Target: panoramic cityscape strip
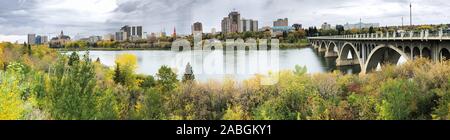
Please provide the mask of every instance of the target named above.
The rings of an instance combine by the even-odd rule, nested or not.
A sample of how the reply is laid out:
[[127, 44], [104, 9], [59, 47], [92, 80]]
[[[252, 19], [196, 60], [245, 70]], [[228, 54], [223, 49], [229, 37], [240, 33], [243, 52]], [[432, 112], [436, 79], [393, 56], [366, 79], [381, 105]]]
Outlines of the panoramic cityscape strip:
[[176, 121], [168, 127], [161, 127], [161, 131], [183, 136], [213, 137], [219, 135], [271, 135], [275, 133], [297, 131], [286, 131], [266, 120], [450, 120], [450, 25], [446, 11], [450, 9], [446, 1], [397, 1], [369, 0], [365, 3], [349, 0], [338, 2], [329, 0], [313, 1], [303, 1], [287, 0], [280, 2], [265, 0], [245, 2], [241, 1], [219, 0], [204, 1], [122, 0], [74, 1], [4, 0], [0, 4], [0, 120], [265, 120], [249, 124], [216, 125], [203, 122], [204, 127]]

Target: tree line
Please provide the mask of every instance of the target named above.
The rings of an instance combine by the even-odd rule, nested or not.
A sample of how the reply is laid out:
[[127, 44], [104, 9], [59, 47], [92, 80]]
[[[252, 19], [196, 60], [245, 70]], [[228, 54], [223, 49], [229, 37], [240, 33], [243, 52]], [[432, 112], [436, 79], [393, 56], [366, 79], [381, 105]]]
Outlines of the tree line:
[[[63, 55], [45, 46], [25, 46], [8, 43], [0, 43], [0, 120], [14, 120], [18, 119], [69, 120], [204, 120], [426, 120], [433, 119], [446, 120], [450, 118], [450, 62], [434, 62], [424, 59], [415, 60], [399, 66], [384, 66], [383, 71], [362, 75], [346, 75], [339, 72], [308, 74], [305, 67], [298, 66], [293, 70], [282, 70], [278, 74], [258, 75], [244, 81], [238, 82], [231, 78], [220, 81], [199, 82], [195, 80], [195, 76], [188, 73], [180, 80], [170, 67], [162, 66], [155, 75], [146, 75], [136, 74], [137, 62], [136, 56], [129, 54], [119, 55], [115, 61], [115, 67], [107, 67], [101, 64], [101, 59], [93, 60], [88, 54], [80, 55], [75, 52], [68, 55]], [[273, 85], [260, 85], [264, 77], [280, 78], [279, 82]]]

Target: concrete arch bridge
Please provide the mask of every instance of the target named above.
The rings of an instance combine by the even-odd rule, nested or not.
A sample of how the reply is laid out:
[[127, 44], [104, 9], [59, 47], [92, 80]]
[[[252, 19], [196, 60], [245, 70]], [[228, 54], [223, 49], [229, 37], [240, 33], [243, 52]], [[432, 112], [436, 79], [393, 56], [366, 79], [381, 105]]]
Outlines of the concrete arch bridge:
[[444, 33], [442, 30], [434, 33], [428, 31], [412, 32], [414, 31], [407, 32], [391, 32], [383, 33], [363, 34], [315, 37], [309, 37], [308, 40], [315, 49], [320, 52], [325, 53], [325, 57], [336, 57], [336, 66], [360, 65], [361, 69], [361, 73], [367, 73], [376, 70], [386, 64], [397, 64], [401, 61], [407, 61], [416, 59], [422, 57], [435, 61], [442, 61], [450, 59], [450, 34]]

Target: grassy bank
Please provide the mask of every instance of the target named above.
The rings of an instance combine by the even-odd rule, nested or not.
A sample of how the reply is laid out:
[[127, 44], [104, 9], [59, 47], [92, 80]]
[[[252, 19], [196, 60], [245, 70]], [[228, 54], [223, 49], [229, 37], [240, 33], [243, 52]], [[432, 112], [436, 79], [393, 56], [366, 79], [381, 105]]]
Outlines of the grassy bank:
[[310, 45], [307, 39], [301, 39], [301, 40], [295, 43], [280, 43], [280, 49], [284, 49], [297, 48], [304, 48], [309, 46]]
[[170, 50], [170, 48], [87, 48], [83, 49], [77, 48], [57, 48], [54, 50], [61, 51], [120, 51], [137, 50]]

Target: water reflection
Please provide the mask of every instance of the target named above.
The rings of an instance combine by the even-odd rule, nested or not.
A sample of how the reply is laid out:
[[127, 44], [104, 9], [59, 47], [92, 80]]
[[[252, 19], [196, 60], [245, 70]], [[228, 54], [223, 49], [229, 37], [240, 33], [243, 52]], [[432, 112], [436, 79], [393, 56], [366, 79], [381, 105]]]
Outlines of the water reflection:
[[361, 72], [361, 68], [359, 65], [347, 66], [336, 66], [336, 61], [337, 57], [331, 57], [327, 58], [323, 56], [325, 56], [325, 52], [319, 52], [316, 50], [314, 50], [314, 53], [317, 55], [321, 62], [324, 70], [328, 72], [332, 72], [337, 70], [345, 74], [358, 74]]
[[[317, 73], [330, 72], [336, 70], [351, 74], [361, 72], [359, 66], [354, 66], [336, 67], [336, 58], [325, 58], [324, 55], [319, 53], [312, 48], [301, 48], [299, 49], [289, 49], [274, 51], [259, 51], [255, 50], [245, 51], [243, 50], [234, 52], [218, 50], [210, 51], [198, 51], [178, 52], [162, 50], [128, 51], [90, 51], [89, 53], [92, 59], [98, 59], [105, 65], [112, 67], [114, 66], [114, 61], [117, 55], [127, 53], [136, 55], [138, 59], [138, 66], [137, 73], [151, 75], [155, 75], [161, 66], [166, 65], [174, 69], [179, 76], [180, 79], [183, 74], [187, 63], [191, 64], [196, 78], [201, 81], [205, 81], [214, 79], [219, 80], [230, 77], [240, 80], [248, 79], [256, 74], [267, 74], [271, 71], [288, 70], [294, 70], [296, 65], [305, 66], [307, 67], [308, 73]], [[80, 52], [81, 55], [87, 52]]]

